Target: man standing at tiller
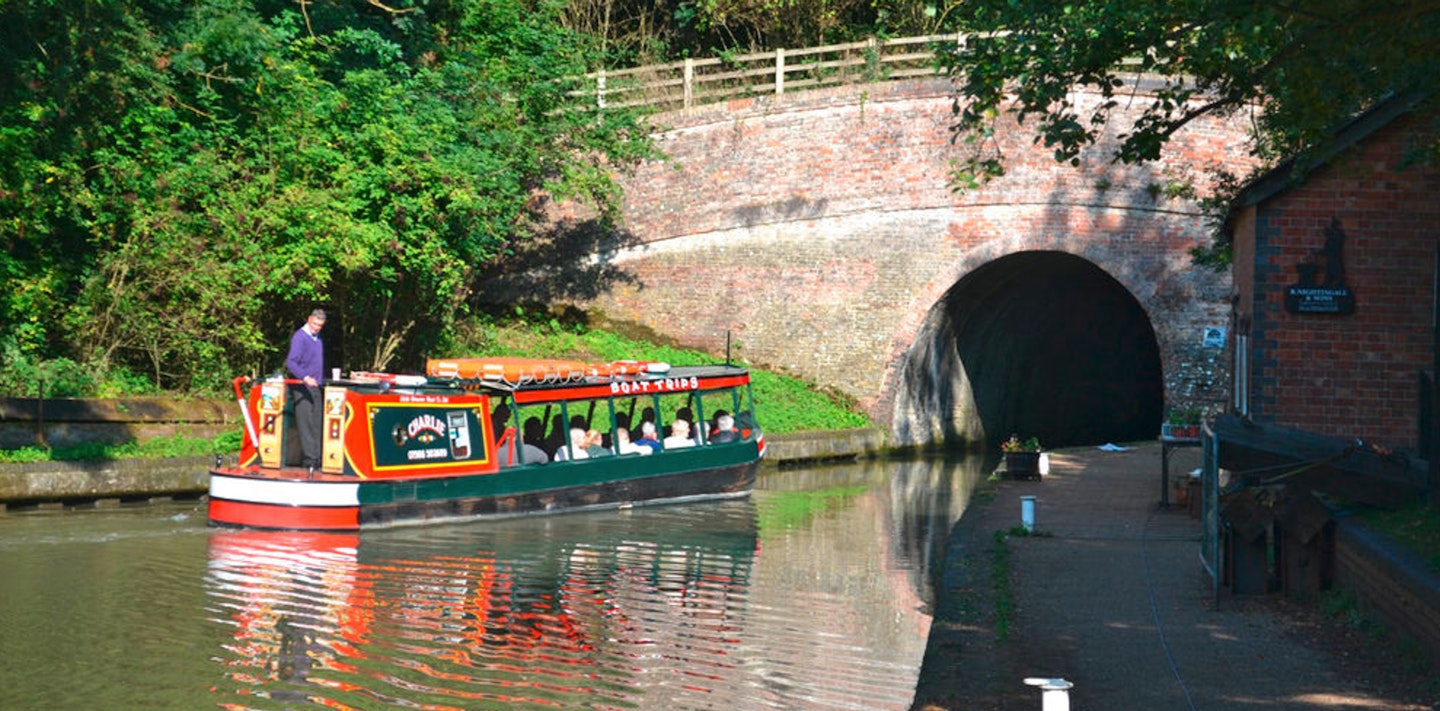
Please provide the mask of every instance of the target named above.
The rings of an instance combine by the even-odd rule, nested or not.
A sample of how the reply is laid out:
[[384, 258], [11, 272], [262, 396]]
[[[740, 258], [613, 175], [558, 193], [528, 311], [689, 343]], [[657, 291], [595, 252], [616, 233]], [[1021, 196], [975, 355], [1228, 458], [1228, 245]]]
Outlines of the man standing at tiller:
[[324, 371], [323, 344], [319, 336], [326, 320], [326, 311], [315, 308], [308, 317], [306, 323], [293, 334], [285, 364], [292, 378], [301, 382], [288, 384], [288, 396], [293, 404], [295, 421], [299, 436], [302, 455], [301, 466], [312, 469], [320, 468], [321, 462], [322, 405], [320, 387]]

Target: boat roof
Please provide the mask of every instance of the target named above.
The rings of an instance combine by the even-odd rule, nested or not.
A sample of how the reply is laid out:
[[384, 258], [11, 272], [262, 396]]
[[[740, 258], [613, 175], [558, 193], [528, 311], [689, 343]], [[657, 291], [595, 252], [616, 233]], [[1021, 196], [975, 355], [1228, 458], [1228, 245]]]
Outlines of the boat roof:
[[509, 393], [521, 391], [548, 391], [574, 389], [578, 387], [598, 385], [608, 386], [617, 383], [630, 383], [661, 382], [694, 379], [703, 380], [748, 376], [748, 369], [737, 365], [715, 364], [716, 365], [673, 366], [664, 374], [648, 373], [602, 377], [595, 377], [569, 381], [509, 383], [489, 380], [473, 380], [463, 381], [472, 387], [477, 385], [487, 389]]
[[387, 374], [354, 374], [358, 376], [345, 382], [348, 386], [364, 388], [374, 387], [383, 392], [400, 392], [433, 394], [442, 393], [453, 394], [482, 392], [536, 402], [607, 397], [613, 395], [627, 396], [672, 393], [735, 387], [749, 383], [748, 368], [731, 364], [671, 366], [664, 373], [639, 373], [550, 380], [524, 380], [518, 382], [485, 378], [418, 376], [383, 377]]

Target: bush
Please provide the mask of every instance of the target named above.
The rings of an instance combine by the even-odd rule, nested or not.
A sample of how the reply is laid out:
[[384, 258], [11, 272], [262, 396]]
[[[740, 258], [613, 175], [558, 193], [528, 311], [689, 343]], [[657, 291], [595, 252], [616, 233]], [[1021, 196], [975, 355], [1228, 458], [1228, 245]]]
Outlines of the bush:
[[23, 351], [13, 339], [0, 340], [0, 391], [12, 397], [116, 397], [158, 394], [158, 388], [148, 379], [124, 368], [98, 363], [81, 363], [62, 357], [43, 359]]

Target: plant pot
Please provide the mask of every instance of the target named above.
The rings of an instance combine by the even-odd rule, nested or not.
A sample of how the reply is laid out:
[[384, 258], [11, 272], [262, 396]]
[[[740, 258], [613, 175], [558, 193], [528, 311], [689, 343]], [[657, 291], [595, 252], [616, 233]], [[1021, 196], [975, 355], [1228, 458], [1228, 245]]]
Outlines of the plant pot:
[[1040, 479], [1040, 452], [1004, 452], [1006, 479], [1036, 480]]
[[1170, 439], [1189, 440], [1198, 440], [1200, 436], [1200, 426], [1197, 424], [1168, 424], [1162, 424], [1162, 438]]

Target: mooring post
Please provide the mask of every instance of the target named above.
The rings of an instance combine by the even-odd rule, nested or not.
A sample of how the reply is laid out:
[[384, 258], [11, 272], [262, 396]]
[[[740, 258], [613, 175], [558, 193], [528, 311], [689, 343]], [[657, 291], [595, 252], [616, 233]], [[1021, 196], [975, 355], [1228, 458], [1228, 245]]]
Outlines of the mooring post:
[[1070, 711], [1068, 692], [1074, 685], [1061, 678], [1025, 678], [1025, 684], [1039, 687], [1042, 691], [1042, 711]]

